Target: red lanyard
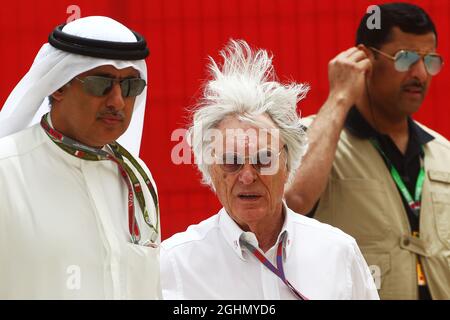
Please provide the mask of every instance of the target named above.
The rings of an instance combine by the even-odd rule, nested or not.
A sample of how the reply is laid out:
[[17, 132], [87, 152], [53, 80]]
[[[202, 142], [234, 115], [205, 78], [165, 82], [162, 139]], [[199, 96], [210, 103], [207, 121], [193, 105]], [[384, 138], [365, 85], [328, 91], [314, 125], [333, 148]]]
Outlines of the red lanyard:
[[[150, 241], [154, 242], [157, 238], [158, 233], [159, 215], [159, 207], [156, 193], [150, 180], [146, 173], [129, 152], [116, 142], [109, 145], [115, 156], [112, 155], [102, 150], [89, 147], [61, 134], [50, 126], [47, 121], [47, 114], [41, 118], [41, 125], [53, 142], [55, 142], [60, 148], [76, 157], [86, 160], [94, 161], [109, 160], [117, 164], [120, 173], [127, 186], [128, 192], [127, 198], [128, 208], [128, 225], [132, 243], [138, 244], [141, 238], [141, 235], [135, 214], [134, 194], [137, 198], [146, 223], [152, 230], [152, 234]], [[151, 194], [156, 208], [156, 225], [153, 225], [150, 220], [141, 185], [135, 174], [121, 156], [126, 157], [138, 171], [143, 178], [147, 187]]]
[[310, 300], [303, 295], [289, 282], [285, 276], [283, 268], [282, 257], [282, 241], [279, 242], [277, 249], [277, 254], [276, 258], [277, 264], [277, 268], [267, 259], [263, 253], [262, 253], [255, 247], [246, 241], [241, 239], [241, 244], [247, 248], [260, 262], [281, 279], [285, 285], [286, 285], [295, 297], [300, 300]]

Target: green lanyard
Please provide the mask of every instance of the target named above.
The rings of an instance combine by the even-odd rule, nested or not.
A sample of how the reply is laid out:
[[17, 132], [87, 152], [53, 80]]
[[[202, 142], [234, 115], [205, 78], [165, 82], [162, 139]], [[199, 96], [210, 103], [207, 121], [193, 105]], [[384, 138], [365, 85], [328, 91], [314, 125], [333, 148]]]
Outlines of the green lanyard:
[[392, 177], [400, 191], [402, 195], [408, 204], [415, 216], [418, 217], [420, 213], [421, 203], [421, 197], [423, 186], [425, 174], [423, 156], [420, 156], [420, 169], [416, 184], [415, 191], [415, 195], [414, 200], [409, 191], [403, 181], [399, 173], [388, 157], [386, 155], [381, 148], [377, 140], [373, 138], [370, 140], [373, 145], [379, 152], [385, 160], [390, 168], [390, 173]]
[[[133, 193], [137, 199], [146, 224], [151, 228], [152, 234], [150, 238], [150, 242], [155, 242], [158, 236], [159, 224], [159, 214], [158, 197], [148, 176], [142, 167], [126, 149], [116, 142], [109, 144], [109, 146], [113, 152], [114, 156], [105, 151], [89, 147], [61, 134], [50, 126], [47, 120], [48, 113], [41, 118], [41, 125], [52, 141], [69, 154], [82, 159], [91, 161], [110, 160], [117, 164], [120, 172], [126, 183], [128, 188], [128, 198], [129, 224], [130, 233], [132, 242], [137, 244], [140, 239], [140, 233], [134, 213]], [[149, 216], [141, 184], [133, 171], [128, 164], [124, 161], [124, 157], [129, 160], [139, 173], [145, 182], [145, 184], [151, 195], [156, 209], [156, 225], [153, 224]]]

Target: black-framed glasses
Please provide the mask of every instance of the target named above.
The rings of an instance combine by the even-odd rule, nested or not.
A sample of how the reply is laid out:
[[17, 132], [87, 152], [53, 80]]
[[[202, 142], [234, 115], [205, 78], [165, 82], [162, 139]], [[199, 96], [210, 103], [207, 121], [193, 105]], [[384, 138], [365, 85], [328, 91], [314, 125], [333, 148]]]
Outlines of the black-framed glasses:
[[410, 50], [400, 50], [393, 56], [390, 55], [373, 47], [369, 47], [374, 51], [394, 61], [394, 65], [396, 70], [400, 72], [404, 72], [408, 71], [411, 67], [413, 65], [421, 58], [423, 59], [426, 69], [429, 74], [433, 76], [438, 74], [441, 70], [444, 63], [442, 56], [436, 53], [427, 53], [425, 54]]
[[225, 153], [217, 157], [217, 163], [222, 170], [227, 173], [236, 173], [240, 171], [248, 158], [249, 162], [255, 169], [259, 173], [264, 173], [266, 169], [266, 174], [276, 173], [269, 170], [278, 168], [279, 158], [284, 148], [287, 152], [287, 146], [285, 146], [277, 153], [270, 149], [264, 149], [260, 150], [253, 155], [245, 157], [237, 153]]
[[138, 78], [129, 78], [121, 80], [116, 79], [107, 77], [97, 76], [87, 76], [82, 79], [75, 77], [76, 80], [80, 81], [83, 85], [83, 89], [85, 92], [94, 96], [101, 97], [106, 95], [112, 90], [113, 86], [116, 82], [120, 84], [121, 92], [123, 97], [135, 97], [141, 94], [145, 88], [146, 84], [145, 80]]

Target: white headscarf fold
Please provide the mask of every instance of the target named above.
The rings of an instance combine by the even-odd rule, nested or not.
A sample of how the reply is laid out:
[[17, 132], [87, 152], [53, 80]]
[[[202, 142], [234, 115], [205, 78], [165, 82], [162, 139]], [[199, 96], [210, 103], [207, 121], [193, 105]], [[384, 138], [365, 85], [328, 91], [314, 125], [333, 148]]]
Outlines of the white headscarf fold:
[[[40, 49], [29, 71], [16, 86], [9, 96], [0, 112], [0, 138], [9, 135], [31, 126], [40, 121], [40, 117], [50, 110], [47, 97], [70, 81], [76, 76], [91, 69], [104, 65], [111, 65], [118, 69], [132, 67], [138, 71], [141, 78], [147, 81], [147, 69], [145, 60], [137, 60], [131, 61], [101, 59], [74, 54], [59, 50], [46, 43]], [[122, 42], [136, 42], [136, 37], [127, 27], [108, 17], [93, 16], [79, 19], [68, 24], [63, 28], [63, 32], [85, 38], [100, 40]], [[145, 109], [147, 87], [143, 93], [136, 98], [131, 122], [127, 130], [118, 140], [124, 147], [132, 153], [138, 155], [141, 141]]]

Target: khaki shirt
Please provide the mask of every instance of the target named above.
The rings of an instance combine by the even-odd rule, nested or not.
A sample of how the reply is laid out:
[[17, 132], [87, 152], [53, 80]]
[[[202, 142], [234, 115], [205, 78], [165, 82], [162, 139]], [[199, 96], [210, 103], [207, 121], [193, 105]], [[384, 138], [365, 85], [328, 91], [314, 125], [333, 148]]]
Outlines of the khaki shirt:
[[[420, 220], [420, 239], [412, 236], [406, 212], [399, 192], [381, 156], [368, 139], [361, 139], [349, 133], [346, 129], [342, 131], [331, 173], [325, 191], [322, 195], [314, 217], [320, 221], [334, 225], [355, 238], [370, 268], [382, 299], [418, 299], [416, 260], [418, 256], [422, 264], [429, 289], [433, 299], [450, 299], [450, 142], [435, 132], [421, 125], [420, 126], [436, 138], [424, 146], [425, 158], [424, 163], [426, 175], [423, 187]], [[311, 121], [309, 117], [305, 122]]]

